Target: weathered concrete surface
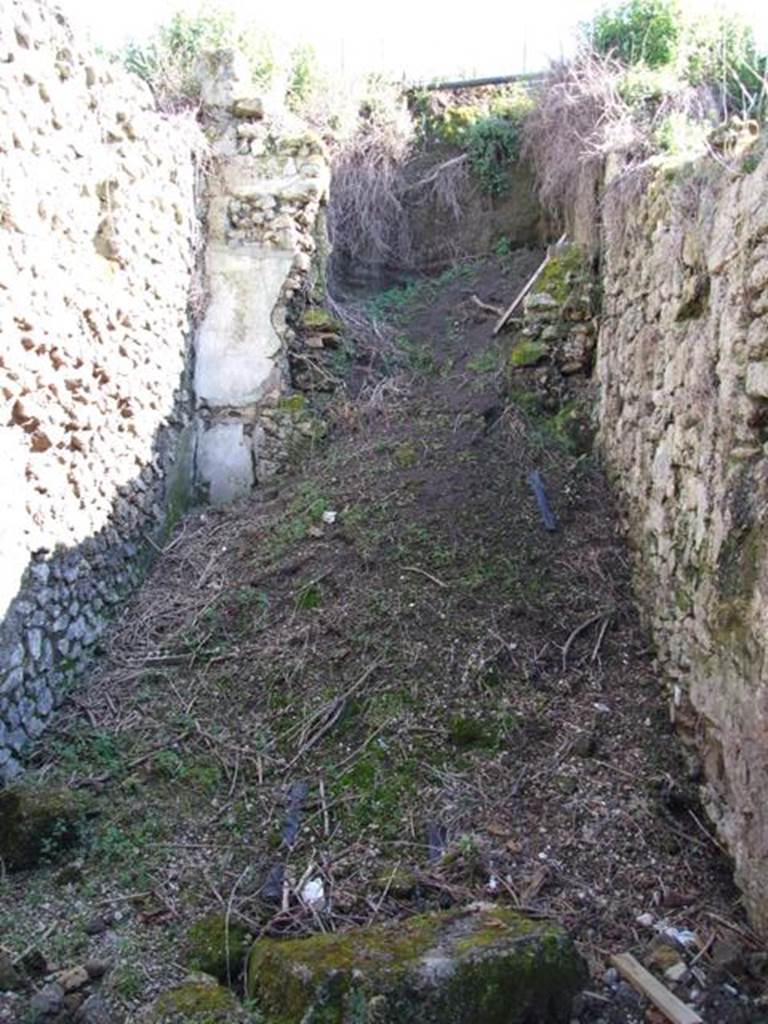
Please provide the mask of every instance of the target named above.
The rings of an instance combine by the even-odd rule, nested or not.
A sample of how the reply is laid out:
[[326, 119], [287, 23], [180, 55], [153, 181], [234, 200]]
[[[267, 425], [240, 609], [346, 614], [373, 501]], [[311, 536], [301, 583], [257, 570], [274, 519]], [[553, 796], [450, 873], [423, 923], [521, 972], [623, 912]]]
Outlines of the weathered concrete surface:
[[550, 922], [528, 920], [515, 912], [484, 904], [465, 910], [425, 915], [398, 922], [340, 933], [322, 934], [299, 940], [258, 939], [251, 952], [247, 972], [247, 989], [268, 1024], [316, 1024], [327, 1021], [368, 1021], [384, 1024], [554, 1024], [570, 1020], [571, 1001], [587, 981], [586, 967], [563, 930]]
[[705, 772], [702, 799], [735, 860], [737, 879], [756, 927], [768, 932], [768, 656], [768, 379], [768, 156], [763, 156], [756, 169], [730, 175], [710, 161], [671, 178], [658, 174], [640, 200], [621, 206], [622, 189], [606, 190], [603, 235], [604, 305], [596, 362], [601, 394], [599, 414], [602, 453], [623, 506], [629, 539], [634, 546], [637, 590], [670, 688], [670, 712], [681, 731], [693, 762]]

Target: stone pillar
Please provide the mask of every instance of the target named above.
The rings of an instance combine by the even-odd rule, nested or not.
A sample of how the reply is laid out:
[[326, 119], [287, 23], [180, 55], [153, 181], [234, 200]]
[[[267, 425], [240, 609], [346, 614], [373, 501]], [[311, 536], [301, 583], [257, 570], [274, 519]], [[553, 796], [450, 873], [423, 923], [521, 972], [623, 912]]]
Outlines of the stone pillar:
[[220, 51], [201, 62], [202, 94], [207, 101], [207, 133], [216, 159], [208, 190], [208, 240], [204, 267], [210, 302], [196, 338], [195, 396], [198, 412], [197, 483], [212, 503], [223, 504], [245, 496], [281, 462], [280, 438], [274, 436], [274, 414], [288, 385], [287, 344], [292, 335], [286, 307], [304, 287], [317, 245], [312, 234], [329, 186], [329, 167], [323, 144], [300, 120], [288, 114], [266, 116], [262, 101], [251, 93], [240, 72], [240, 63], [232, 51]]

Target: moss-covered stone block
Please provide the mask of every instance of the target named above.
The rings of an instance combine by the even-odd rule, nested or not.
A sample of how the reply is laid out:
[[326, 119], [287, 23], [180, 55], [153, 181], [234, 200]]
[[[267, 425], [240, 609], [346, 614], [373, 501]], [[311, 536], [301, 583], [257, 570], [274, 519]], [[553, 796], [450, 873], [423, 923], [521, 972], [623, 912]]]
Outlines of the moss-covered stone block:
[[48, 785], [34, 784], [23, 784], [0, 791], [0, 858], [8, 871], [32, 869], [42, 863], [56, 861], [78, 842], [83, 815], [83, 804], [68, 790]]
[[214, 979], [203, 975], [198, 975], [190, 978], [180, 985], [160, 995], [149, 1010], [141, 1016], [141, 1024], [205, 1024], [231, 1024], [246, 1019], [242, 1006], [231, 991], [216, 983]]
[[508, 358], [508, 365], [511, 370], [534, 366], [543, 360], [548, 355], [548, 346], [540, 341], [521, 338], [510, 351]]
[[225, 913], [212, 913], [196, 921], [187, 932], [185, 964], [191, 969], [212, 976], [225, 983], [235, 980], [240, 973], [248, 950], [250, 936], [246, 928], [240, 924], [231, 920], [227, 921]]
[[514, 912], [491, 905], [479, 905], [467, 909], [419, 916], [397, 923], [294, 940], [259, 939], [252, 948], [247, 968], [246, 991], [255, 1001], [267, 1024], [359, 1024], [373, 1020], [384, 1024], [550, 1024], [569, 1021], [572, 999], [587, 981], [586, 967], [563, 929], [549, 922], [532, 921]]
[[567, 301], [575, 283], [589, 275], [585, 254], [582, 248], [575, 244], [558, 251], [555, 255], [551, 256], [532, 291], [532, 294], [546, 293], [554, 298], [559, 305], [564, 305]]
[[311, 307], [304, 311], [301, 320], [302, 325], [306, 330], [334, 333], [340, 333], [342, 330], [342, 324], [325, 309], [316, 307]]

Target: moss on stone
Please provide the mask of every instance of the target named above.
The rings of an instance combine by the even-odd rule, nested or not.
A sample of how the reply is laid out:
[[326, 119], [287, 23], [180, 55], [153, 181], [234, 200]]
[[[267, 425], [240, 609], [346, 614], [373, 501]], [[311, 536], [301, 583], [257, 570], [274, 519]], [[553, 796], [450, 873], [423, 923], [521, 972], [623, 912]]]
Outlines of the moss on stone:
[[750, 465], [745, 463], [740, 465], [732, 476], [727, 495], [727, 520], [730, 525], [717, 555], [714, 579], [716, 588], [717, 616], [713, 638], [718, 646], [726, 646], [732, 656], [740, 661], [753, 645], [753, 618], [749, 613], [760, 578], [760, 574], [768, 548], [768, 533], [761, 510], [765, 495], [763, 481]]
[[176, 1024], [182, 1022], [195, 1022], [195, 1024], [217, 1024], [222, 1021], [230, 1024], [241, 1017], [241, 1007], [233, 993], [229, 990], [215, 983], [213, 979], [195, 978], [164, 993], [157, 999], [145, 1024]]
[[594, 439], [594, 429], [589, 405], [579, 400], [573, 400], [565, 403], [551, 420], [551, 430], [555, 438], [561, 442], [571, 454], [580, 455], [591, 451]]
[[67, 790], [49, 785], [26, 783], [0, 791], [0, 858], [9, 871], [32, 869], [42, 862], [56, 860], [78, 842], [83, 815], [83, 803]]
[[728, 535], [718, 558], [717, 570], [718, 596], [716, 625], [712, 633], [713, 639], [718, 647], [725, 647], [739, 660], [747, 653], [754, 642], [750, 625], [749, 606], [753, 599], [760, 569], [764, 563], [768, 540], [765, 528], [758, 525], [753, 525], [742, 532], [733, 529]]
[[547, 354], [547, 345], [539, 341], [521, 338], [510, 351], [508, 358], [508, 364], [511, 370], [538, 365]]
[[574, 285], [585, 273], [585, 256], [581, 247], [577, 245], [571, 245], [566, 249], [550, 258], [533, 289], [533, 294], [544, 292], [552, 296], [558, 304], [563, 305], [567, 302]]
[[249, 936], [246, 928], [236, 922], [227, 922], [225, 914], [213, 913], [195, 922], [188, 931], [186, 945], [187, 950], [186, 963], [189, 968], [212, 976], [223, 982], [233, 981], [240, 973], [248, 950]]
[[279, 411], [295, 415], [303, 412], [306, 407], [306, 396], [298, 393], [287, 397], [281, 398], [278, 404]]
[[188, 426], [182, 430], [178, 439], [175, 458], [168, 471], [166, 495], [166, 507], [163, 525], [160, 536], [161, 546], [167, 541], [178, 523], [193, 501], [193, 490], [194, 427]]
[[510, 910], [490, 906], [418, 916], [391, 926], [386, 925], [295, 940], [258, 939], [251, 952], [247, 974], [247, 992], [255, 1001], [268, 1024], [356, 1024], [374, 1020], [383, 1024], [413, 1024], [468, 1024], [483, 1020], [483, 1024], [556, 1024], [569, 1019], [571, 999], [587, 979], [584, 965], [563, 931], [553, 924], [529, 920]]
[[326, 310], [318, 307], [313, 307], [308, 309], [303, 313], [301, 321], [303, 327], [309, 330], [316, 331], [322, 331], [332, 333], [340, 333], [343, 325]]

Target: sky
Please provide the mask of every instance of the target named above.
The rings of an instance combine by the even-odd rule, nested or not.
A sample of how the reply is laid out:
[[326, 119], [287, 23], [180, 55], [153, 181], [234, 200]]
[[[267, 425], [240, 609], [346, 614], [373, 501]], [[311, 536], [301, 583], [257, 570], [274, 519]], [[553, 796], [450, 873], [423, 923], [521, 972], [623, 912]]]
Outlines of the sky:
[[[271, 33], [294, 44], [300, 38], [313, 43], [326, 64], [344, 71], [383, 70], [415, 80], [449, 76], [492, 75], [538, 70], [572, 49], [576, 26], [604, 5], [594, 0], [501, 0], [475, 0], [470, 4], [451, 4], [445, 0], [391, 0], [375, 5], [355, 0], [272, 0], [264, 4], [251, 0], [223, 0], [222, 5], [240, 10], [249, 18], [264, 24]], [[129, 36], [142, 37], [175, 8], [197, 9], [199, 0], [131, 0], [118, 4], [95, 0], [58, 0], [59, 6], [76, 22], [90, 30], [93, 41], [108, 47], [116, 47]], [[762, 44], [768, 49], [768, 5], [754, 0], [726, 0], [728, 6], [746, 13], [756, 27]]]

